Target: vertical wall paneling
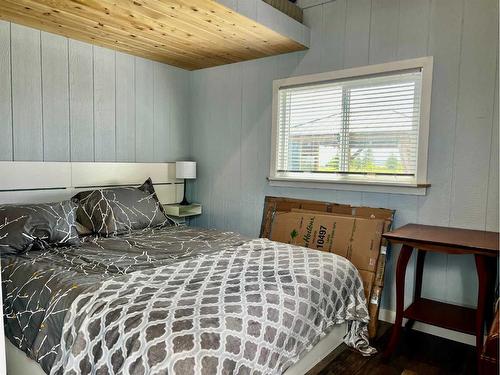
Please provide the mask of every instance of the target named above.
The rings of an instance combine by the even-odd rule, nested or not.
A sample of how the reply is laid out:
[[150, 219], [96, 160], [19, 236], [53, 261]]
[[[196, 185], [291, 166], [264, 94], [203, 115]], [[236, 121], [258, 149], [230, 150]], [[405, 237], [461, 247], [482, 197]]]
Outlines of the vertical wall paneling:
[[12, 82], [13, 135], [14, 155], [14, 160], [43, 161], [42, 113], [41, 63], [40, 32], [20, 25], [11, 24]]
[[429, 37], [430, 10], [431, 0], [421, 0], [417, 1], [411, 0], [399, 0], [399, 13], [398, 42], [397, 59], [405, 59], [426, 56]]
[[[370, 27], [369, 62], [371, 64], [381, 63], [394, 60], [397, 53], [397, 45], [399, 18], [399, 0], [372, 0], [372, 5]], [[406, 25], [401, 26], [406, 28]]]
[[69, 117], [69, 104], [68, 59], [68, 41], [66, 38], [43, 32], [41, 33], [42, 69], [43, 129], [44, 161], [70, 161]]
[[69, 88], [71, 147], [71, 161], [94, 161], [94, 105], [93, 96], [94, 92], [93, 59], [93, 49], [91, 45], [79, 41], [69, 40]]
[[[372, 4], [372, 12], [370, 50], [370, 63], [379, 63], [401, 59], [426, 56], [428, 30], [429, 2], [425, 1], [412, 2], [412, 4], [408, 4], [408, 0], [395, 1], [389, 0], [380, 0]], [[394, 226], [398, 227], [410, 223], [418, 222], [418, 198], [414, 196], [406, 196], [389, 193], [387, 206], [397, 211]], [[385, 306], [395, 305], [395, 288], [394, 279], [396, 262], [400, 247], [394, 246], [386, 267], [386, 278], [385, 283], [389, 286], [383, 296]], [[414, 269], [415, 255], [410, 261], [406, 277], [410, 280], [414, 280]], [[413, 294], [413, 283], [406, 283], [406, 295], [410, 301]], [[416, 17], [418, 22], [407, 22], [410, 17]]]
[[[321, 50], [321, 58], [323, 70], [337, 70], [343, 68], [344, 42], [344, 35], [346, 27], [346, 14], [347, 0], [338, 0], [326, 3], [323, 7], [323, 29], [321, 34], [323, 39], [322, 43], [323, 47]], [[330, 37], [335, 34], [335, 37]]]
[[189, 88], [190, 72], [185, 71], [178, 69], [170, 68], [175, 72], [170, 76], [171, 80], [169, 85], [170, 119], [170, 137], [169, 152], [168, 156], [169, 160], [182, 159], [188, 159], [190, 156], [190, 143], [192, 139], [190, 136], [190, 115], [192, 111], [190, 103], [190, 92]]
[[170, 103], [171, 97], [174, 93], [168, 85], [170, 72], [164, 64], [154, 63], [154, 138], [154, 160], [159, 162], [168, 161], [171, 145], [170, 136]]
[[[250, 62], [244, 65], [242, 81], [243, 88], [242, 93], [242, 99], [244, 104], [242, 108], [241, 149], [241, 187], [242, 201], [249, 204], [257, 205], [260, 198], [264, 193], [266, 184], [264, 183], [266, 170], [265, 166], [268, 147], [266, 143], [262, 141], [262, 133], [266, 133], [270, 131], [266, 119], [272, 110], [270, 103], [272, 94], [271, 81], [268, 76], [260, 77], [258, 73], [263, 73], [268, 71], [269, 67], [266, 61], [258, 60], [260, 61]], [[249, 213], [243, 213], [244, 216]]]
[[142, 162], [147, 161], [154, 153], [154, 92], [155, 88], [154, 75], [154, 62], [139, 58], [135, 58], [136, 96], [136, 162]]
[[[499, 231], [499, 151], [499, 85], [498, 77], [495, 79], [496, 85], [494, 99], [494, 110], [491, 140], [491, 154], [490, 159], [488, 193], [486, 223], [486, 230], [493, 231]], [[498, 60], [496, 70], [498, 75]]]
[[487, 184], [489, 168], [490, 144], [493, 111], [492, 100], [494, 95], [496, 58], [498, 51], [498, 1], [492, 0], [466, 0], [465, 4], [460, 61], [460, 83], [457, 110], [457, 121], [451, 202], [450, 222], [451, 226], [464, 226], [484, 230], [485, 222]]
[[10, 24], [4, 21], [0, 21], [0, 87], [2, 88], [0, 91], [0, 131], [2, 135], [0, 138], [0, 160], [12, 160], [13, 156], [12, 143], [12, 107], [11, 94], [12, 90], [11, 85], [11, 68], [10, 28]]
[[[189, 157], [190, 151], [190, 92], [189, 88], [190, 72], [59, 36], [6, 22], [0, 20], [0, 119], [0, 160], [91, 161], [110, 161], [133, 162], [171, 161]], [[139, 82], [136, 88], [136, 74]]]
[[[200, 162], [199, 177], [192, 187], [193, 198], [204, 204], [204, 213], [195, 224], [228, 229], [239, 225], [244, 235], [258, 235], [264, 195], [276, 195], [384, 207], [396, 209], [396, 227], [411, 222], [441, 225], [459, 224], [464, 226], [495, 229], [498, 224], [498, 109], [493, 110], [493, 87], [497, 47], [497, 5], [491, 0], [467, 1], [464, 11], [463, 1], [449, 0], [338, 0], [330, 2], [319, 2], [305, 10], [305, 18], [313, 30], [310, 51], [285, 55], [194, 72], [191, 76], [191, 154]], [[410, 196], [315, 189], [270, 187], [265, 180], [269, 168], [271, 113], [271, 80], [285, 77], [421, 56], [434, 55], [434, 70], [430, 133], [428, 178], [431, 185], [426, 196]], [[456, 258], [433, 254], [426, 257], [423, 296], [468, 305], [475, 303], [476, 278], [474, 261], [466, 257]], [[386, 285], [382, 304], [384, 308], [394, 309], [393, 276], [399, 248], [395, 247], [388, 259]], [[227, 79], [238, 66], [242, 66], [241, 103], [234, 99], [236, 89]], [[241, 202], [232, 203], [233, 195], [226, 183], [240, 179]], [[239, 142], [241, 170], [231, 167], [233, 142]], [[240, 140], [228, 131], [236, 131], [228, 127], [241, 112]], [[410, 272], [407, 278], [407, 292], [412, 291], [414, 274]], [[474, 208], [472, 217], [466, 218], [461, 213], [472, 204]], [[462, 169], [457, 166], [465, 158], [469, 158]], [[240, 220], [235, 224], [238, 208]], [[221, 145], [228, 148], [219, 152]], [[465, 144], [467, 138], [473, 143]]]
[[368, 63], [369, 52], [370, 34], [371, 5], [371, 0], [350, 0], [347, 1], [346, 20], [346, 27], [344, 45], [344, 66], [345, 68], [369, 64]]
[[[322, 31], [322, 22], [323, 16], [321, 7], [314, 7], [304, 10], [304, 24], [310, 28], [310, 37], [311, 43], [321, 43], [323, 38]], [[301, 52], [298, 66], [296, 68], [296, 74], [302, 74], [322, 71], [321, 70], [321, 50], [317, 49], [312, 49], [306, 52]]]
[[[449, 219], [451, 184], [456, 124], [457, 101], [459, 85], [459, 75], [463, 9], [462, 3], [454, 0], [432, 1], [430, 12], [429, 38], [428, 55], [434, 56], [433, 79], [428, 161], [428, 181], [432, 184], [427, 195], [418, 198], [419, 223], [435, 225], [449, 225]], [[428, 254], [424, 271], [423, 296], [445, 300], [447, 286], [446, 275], [448, 256], [440, 254]], [[470, 264], [469, 268], [470, 272], [475, 273], [474, 264]]]
[[[223, 192], [223, 195], [213, 194], [212, 201], [218, 218], [231, 218], [231, 222], [226, 219], [225, 226], [232, 230], [238, 229], [239, 215], [239, 204], [241, 195], [240, 156], [241, 106], [241, 70], [245, 64], [236, 64], [227, 68], [214, 69], [209, 76], [209, 82], [217, 88], [216, 92], [223, 92], [227, 95], [213, 95], [210, 99], [211, 104], [210, 115], [210, 131], [218, 135], [213, 150], [218, 150], [214, 155], [217, 168], [210, 169], [214, 176], [214, 192]], [[232, 108], [232, 111], [224, 111], [219, 108]], [[233, 216], [223, 214], [226, 212], [233, 212]], [[212, 220], [214, 226], [218, 221]]]
[[428, 160], [428, 180], [431, 184], [428, 195], [419, 198], [419, 219], [421, 223], [438, 224], [449, 224], [449, 210], [452, 172], [456, 126], [457, 100], [459, 85], [459, 74], [463, 7], [454, 0], [432, 1], [428, 55], [434, 56], [433, 78]]
[[[498, 51], [498, 2], [493, 0], [483, 0], [479, 1], [465, 0], [460, 63], [460, 82], [457, 109], [457, 118], [450, 213], [450, 224], [454, 226], [484, 229], [486, 224], [486, 202], [488, 181], [493, 110], [492, 99], [494, 95], [496, 58]], [[472, 257], [450, 256], [448, 260], [447, 275], [447, 300], [472, 305], [476, 304], [477, 277], [472, 273], [464, 271], [474, 262]]]
[[116, 160], [120, 162], [134, 162], [136, 158], [136, 127], [135, 84], [135, 59], [133, 56], [116, 52], [116, 113], [115, 117], [116, 123]]
[[115, 134], [115, 58], [115, 52], [111, 50], [96, 46], [94, 46], [94, 109], [95, 161], [116, 161], [115, 143], [116, 141]]

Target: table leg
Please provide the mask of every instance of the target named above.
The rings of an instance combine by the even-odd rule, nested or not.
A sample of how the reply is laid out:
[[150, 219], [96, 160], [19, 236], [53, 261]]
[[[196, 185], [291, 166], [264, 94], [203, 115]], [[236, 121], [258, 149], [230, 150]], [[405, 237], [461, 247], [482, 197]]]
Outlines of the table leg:
[[478, 297], [476, 315], [476, 347], [478, 363], [483, 347], [485, 318], [488, 298], [488, 291], [490, 290], [491, 274], [488, 263], [488, 257], [475, 254], [475, 260], [478, 277]]
[[[417, 255], [416, 273], [415, 284], [414, 301], [415, 301], [421, 298], [422, 285], [423, 273], [425, 257], [427, 252], [419, 249]], [[406, 329], [411, 329], [414, 323], [414, 320], [408, 320], [405, 326]]]
[[387, 359], [394, 351], [397, 345], [400, 335], [403, 316], [404, 304], [405, 278], [407, 265], [414, 249], [407, 245], [403, 245], [398, 259], [396, 271], [396, 316], [394, 325], [392, 331], [390, 340], [383, 354], [383, 358]]

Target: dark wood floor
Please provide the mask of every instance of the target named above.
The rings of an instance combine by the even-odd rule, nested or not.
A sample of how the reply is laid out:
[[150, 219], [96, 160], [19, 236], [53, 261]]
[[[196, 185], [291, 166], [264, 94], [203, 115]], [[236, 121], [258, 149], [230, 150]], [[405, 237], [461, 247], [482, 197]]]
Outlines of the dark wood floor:
[[475, 348], [470, 346], [412, 330], [407, 331], [403, 330], [400, 343], [397, 351], [388, 362], [382, 361], [381, 354], [389, 337], [391, 324], [382, 323], [379, 330], [379, 337], [372, 343], [379, 352], [376, 356], [365, 357], [347, 348], [344, 344], [335, 351], [329, 358], [325, 359], [323, 363], [329, 363], [321, 370], [312, 372], [312, 374], [325, 375], [345, 375], [349, 374], [356, 375], [412, 375], [471, 375], [476, 374], [475, 359]]

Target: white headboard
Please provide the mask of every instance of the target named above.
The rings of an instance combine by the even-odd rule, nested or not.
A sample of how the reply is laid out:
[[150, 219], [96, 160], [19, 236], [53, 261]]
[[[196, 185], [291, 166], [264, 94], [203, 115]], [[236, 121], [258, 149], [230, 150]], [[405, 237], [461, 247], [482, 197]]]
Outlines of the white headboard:
[[11, 203], [39, 203], [56, 201], [68, 199], [79, 191], [100, 187], [123, 186], [137, 186], [143, 183], [148, 177], [152, 178], [159, 200], [163, 203], [175, 203], [182, 200], [183, 192], [183, 181], [175, 179], [175, 163], [111, 163], [89, 162], [24, 162], [18, 161], [14, 162], [0, 161], [0, 204]]

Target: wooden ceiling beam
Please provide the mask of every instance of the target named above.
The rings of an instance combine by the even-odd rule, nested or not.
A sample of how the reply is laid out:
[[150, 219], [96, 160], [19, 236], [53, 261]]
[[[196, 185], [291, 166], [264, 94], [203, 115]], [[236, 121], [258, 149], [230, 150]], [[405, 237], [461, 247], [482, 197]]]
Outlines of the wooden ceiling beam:
[[[106, 28], [116, 30], [125, 36], [137, 39], [143, 38], [147, 43], [161, 45], [178, 50], [192, 53], [198, 58], [207, 56], [220, 59], [226, 63], [240, 61], [241, 57], [232, 57], [227, 51], [227, 49], [218, 49], [210, 45], [210, 41], [204, 44], [184, 41], [185, 35], [181, 36], [175, 36], [173, 26], [169, 25], [157, 24], [155, 29], [151, 24], [153, 20], [143, 17], [142, 14], [136, 13], [133, 18], [129, 16], [123, 11], [116, 11], [120, 5], [108, 4], [104, 1], [95, 1], [87, 0], [83, 2], [52, 0], [39, 0], [38, 3], [47, 6], [51, 10], [56, 10], [62, 13], [64, 17], [77, 17], [85, 23], [90, 22], [97, 25], [101, 28]], [[26, 3], [31, 3], [33, 0], [22, 0]], [[121, 1], [117, 4], [125, 3], [125, 1]], [[186, 48], [186, 45], [191, 48]], [[199, 50], [201, 54], [197, 53]]]
[[[66, 28], [78, 40], [78, 33], [91, 38], [96, 41], [103, 39], [109, 42], [123, 43], [141, 51], [147, 51], [154, 54], [162, 55], [165, 45], [138, 37], [131, 37], [130, 34], [121, 30], [102, 24], [95, 20], [91, 20], [79, 17], [72, 14], [67, 14], [63, 11], [54, 12], [53, 8], [49, 8], [42, 4], [31, 5], [29, 9], [23, 8], [25, 1], [21, 0], [3, 0], [5, 9], [16, 12], [17, 16], [30, 15], [32, 19], [37, 19], [38, 12], [43, 12], [45, 18], [39, 21], [45, 23], [49, 22], [58, 28]], [[211, 54], [195, 53], [181, 47], [169, 45], [169, 49], [173, 58], [177, 58], [179, 62], [185, 61], [198, 65], [199, 60], [205, 58], [209, 59], [214, 65], [232, 62], [231, 60], [215, 57]]]
[[[238, 20], [234, 19], [231, 23], [228, 23], [217, 15], [222, 12], [221, 8], [225, 9], [236, 18], [231, 10], [223, 7], [219, 4], [211, 1], [205, 1], [205, 5], [212, 4], [216, 6], [211, 11], [200, 6], [201, 4], [195, 0], [184, 1], [180, 0], [162, 0], [158, 1], [138, 0], [126, 0], [123, 2], [119, 2], [120, 6], [131, 3], [136, 4], [141, 4], [142, 8], [153, 10], [160, 16], [167, 15], [172, 18], [172, 24], [177, 20], [189, 19], [188, 28], [186, 31], [193, 35], [202, 32], [207, 33], [211, 38], [219, 43], [235, 43], [239, 48], [243, 45], [256, 52], [264, 55], [273, 53], [272, 48], [264, 38], [249, 31], [243, 28], [239, 28], [237, 21], [242, 22], [247, 19], [245, 17], [238, 15]], [[251, 24], [250, 28], [257, 28], [257, 24]], [[284, 38], [277, 34], [275, 38]]]
[[[134, 15], [134, 18], [141, 17], [147, 18], [151, 24], [164, 29], [167, 24], [171, 31], [175, 35], [180, 32], [180, 37], [184, 40], [188, 40], [198, 47], [206, 45], [215, 50], [224, 50], [239, 51], [241, 55], [250, 56], [257, 58], [273, 54], [272, 49], [267, 46], [256, 45], [255, 41], [250, 41], [242, 35], [234, 35], [223, 30], [212, 22], [208, 22], [208, 20], [200, 20], [194, 17], [190, 14], [180, 10], [184, 10], [186, 6], [179, 7], [177, 2], [171, 6], [167, 6], [168, 1], [153, 1], [147, 3], [141, 0], [130, 1], [126, 0], [118, 2], [114, 2], [116, 7], [130, 15]], [[114, 1], [104, 0], [98, 2], [107, 3], [111, 3]], [[140, 12], [135, 8], [140, 7]], [[241, 48], [245, 45], [245, 49]]]
[[9, 21], [120, 51], [191, 70], [215, 66], [305, 49], [303, 45], [229, 9], [213, 0], [0, 0], [0, 18]]
[[146, 51], [115, 39], [111, 40], [102, 36], [97, 37], [80, 31], [76, 32], [66, 26], [58, 25], [48, 21], [40, 21], [38, 18], [30, 16], [29, 17], [24, 14], [20, 15], [16, 12], [4, 8], [0, 12], [0, 19], [24, 25], [30, 27], [41, 29], [45, 31], [64, 36], [69, 38], [112, 49], [122, 52], [142, 57], [174, 66], [183, 66], [184, 69], [191, 70], [199, 69], [201, 64], [192, 65], [184, 60], [176, 59], [171, 53], [167, 56]]

